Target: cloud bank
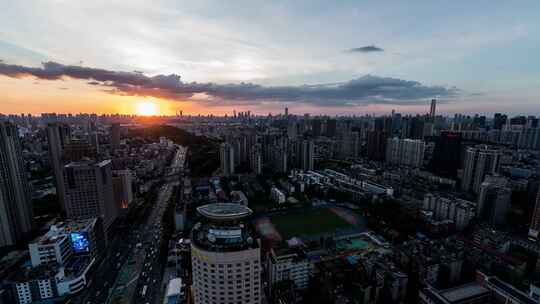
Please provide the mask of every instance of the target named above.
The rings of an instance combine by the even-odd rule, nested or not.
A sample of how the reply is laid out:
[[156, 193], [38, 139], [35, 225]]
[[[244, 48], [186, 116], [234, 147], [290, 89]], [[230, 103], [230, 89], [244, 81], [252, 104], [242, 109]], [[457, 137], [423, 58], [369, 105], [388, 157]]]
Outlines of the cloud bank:
[[370, 46], [365, 46], [361, 47], [353, 48], [346, 50], [347, 52], [354, 53], [366, 53], [377, 52], [381, 52], [385, 51], [381, 48], [374, 45], [368, 45]]
[[[458, 95], [459, 91], [456, 87], [432, 86], [427, 86], [415, 81], [368, 75], [348, 81], [336, 83], [295, 86], [266, 86], [250, 83], [224, 84], [210, 83], [183, 82], [178, 74], [148, 76], [139, 71], [130, 72], [116, 71], [72, 65], [65, 65], [54, 62], [44, 62], [42, 67], [30, 67], [0, 62], [0, 75], [14, 78], [31, 77], [46, 80], [58, 80], [66, 78], [88, 80], [88, 84], [103, 87], [105, 91], [117, 95], [154, 97], [180, 101], [195, 100], [201, 102], [220, 104], [257, 104], [263, 102], [296, 102], [324, 106], [349, 106], [375, 104], [387, 104], [404, 105], [425, 104], [425, 99], [436, 97], [445, 100]], [[208, 98], [199, 98], [202, 94]]]

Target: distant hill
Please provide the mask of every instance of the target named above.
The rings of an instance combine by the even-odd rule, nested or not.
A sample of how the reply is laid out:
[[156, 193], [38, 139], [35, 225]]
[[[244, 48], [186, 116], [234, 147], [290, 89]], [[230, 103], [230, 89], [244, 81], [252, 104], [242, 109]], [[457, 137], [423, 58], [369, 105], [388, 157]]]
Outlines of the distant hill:
[[141, 136], [157, 140], [162, 136], [172, 140], [175, 143], [189, 148], [187, 158], [190, 171], [192, 176], [196, 177], [209, 176], [219, 167], [219, 141], [203, 136], [197, 136], [179, 128], [167, 125], [155, 125], [139, 130], [133, 130], [132, 134], [136, 136]]

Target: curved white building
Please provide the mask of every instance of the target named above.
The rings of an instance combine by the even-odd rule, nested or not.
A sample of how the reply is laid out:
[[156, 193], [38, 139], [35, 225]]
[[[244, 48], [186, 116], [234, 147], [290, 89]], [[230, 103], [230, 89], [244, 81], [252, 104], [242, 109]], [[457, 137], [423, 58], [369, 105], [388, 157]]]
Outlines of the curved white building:
[[251, 214], [251, 210], [243, 205], [225, 203], [217, 203], [200, 207], [196, 210], [204, 217], [201, 222], [197, 223], [192, 231], [192, 240], [191, 247], [194, 297], [196, 304], [249, 304], [260, 303], [262, 295], [260, 273], [261, 269], [260, 262], [260, 248], [258, 244], [252, 237], [250, 232], [242, 222], [243, 219]]

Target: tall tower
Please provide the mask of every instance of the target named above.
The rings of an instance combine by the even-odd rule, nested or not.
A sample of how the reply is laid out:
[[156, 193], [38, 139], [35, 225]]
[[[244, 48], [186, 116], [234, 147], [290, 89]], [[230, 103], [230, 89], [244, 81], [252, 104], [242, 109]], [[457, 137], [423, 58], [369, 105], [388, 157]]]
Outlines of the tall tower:
[[25, 234], [31, 230], [32, 226], [32, 212], [30, 188], [27, 180], [18, 133], [17, 127], [11, 123], [5, 122], [0, 122], [0, 246], [6, 246], [13, 245]]
[[538, 238], [540, 233], [540, 187], [539, 189], [536, 197], [536, 201], [535, 206], [533, 211], [533, 215], [531, 221], [529, 232], [529, 236], [536, 238]]
[[442, 131], [436, 141], [436, 142], [431, 163], [431, 170], [436, 173], [445, 177], [455, 178], [457, 175], [457, 171], [461, 164], [461, 133], [446, 131]]
[[110, 134], [110, 143], [112, 148], [118, 148], [120, 145], [120, 134], [121, 128], [119, 123], [114, 123], [111, 125]]
[[299, 166], [302, 170], [306, 171], [315, 169], [314, 168], [314, 142], [311, 140], [305, 139], [299, 142], [299, 153], [300, 151], [299, 160]]
[[488, 221], [492, 226], [499, 226], [504, 224], [510, 205], [512, 191], [508, 184], [508, 180], [502, 176], [492, 175], [485, 176], [485, 181], [481, 183], [477, 203], [477, 217]]
[[335, 137], [337, 133], [337, 123], [336, 119], [328, 119], [326, 122], [326, 135], [331, 138]]
[[196, 208], [198, 213], [202, 215], [201, 221], [194, 226], [191, 235], [191, 253], [193, 276], [193, 284], [195, 304], [206, 304], [210, 303], [231, 304], [242, 303], [257, 304], [261, 303], [262, 294], [260, 277], [261, 267], [260, 246], [253, 238], [253, 234], [244, 223], [244, 219], [253, 212], [247, 207], [239, 204], [225, 203], [215, 203]]
[[461, 186], [462, 190], [471, 190], [475, 193], [480, 192], [480, 187], [486, 175], [497, 173], [499, 166], [501, 151], [496, 149], [483, 145], [481, 146], [473, 147], [469, 147], [466, 151], [464, 165], [464, 171]]
[[107, 231], [116, 218], [118, 213], [118, 207], [115, 203], [114, 199], [112, 173], [110, 160], [98, 162], [87, 160], [68, 163], [64, 169], [64, 180], [66, 192], [66, 213], [68, 218], [73, 219], [87, 219], [95, 217], [99, 217], [103, 218], [104, 227]]
[[234, 150], [232, 145], [226, 142], [221, 144], [220, 149], [220, 162], [222, 174], [225, 176], [229, 176], [233, 174], [234, 174], [235, 161]]
[[396, 137], [387, 139], [386, 150], [386, 161], [390, 163], [404, 165], [414, 167], [421, 167], [423, 163], [425, 148], [425, 144], [423, 140], [401, 139]]
[[385, 132], [379, 131], [369, 131], [367, 135], [367, 157], [372, 160], [383, 161], [385, 157], [386, 149], [386, 138], [387, 136]]
[[53, 172], [55, 182], [57, 197], [62, 210], [65, 211], [65, 192], [63, 176], [63, 153], [64, 149], [70, 140], [70, 129], [68, 125], [57, 123], [49, 123], [46, 130], [47, 134], [49, 154], [50, 161]]
[[436, 112], [436, 99], [432, 99], [431, 101], [430, 108], [430, 118], [433, 120], [435, 118]]

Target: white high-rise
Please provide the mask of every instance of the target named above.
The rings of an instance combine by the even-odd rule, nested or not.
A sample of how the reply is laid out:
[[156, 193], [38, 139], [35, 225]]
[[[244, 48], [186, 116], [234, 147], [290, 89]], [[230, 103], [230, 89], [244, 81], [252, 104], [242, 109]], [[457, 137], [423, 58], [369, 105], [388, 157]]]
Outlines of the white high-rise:
[[243, 219], [251, 214], [251, 210], [243, 205], [227, 203], [217, 203], [198, 207], [197, 211], [203, 216], [202, 220], [193, 227], [192, 234], [191, 252], [193, 279], [194, 299], [196, 304], [253, 304], [261, 302], [261, 268], [260, 245], [253, 239], [251, 231], [243, 224]]
[[481, 185], [486, 175], [497, 173], [499, 166], [501, 154], [500, 150], [489, 147], [489, 146], [482, 145], [475, 147], [469, 147], [466, 151], [464, 165], [463, 177], [461, 183], [461, 188], [466, 191], [471, 190], [475, 193], [479, 193]]
[[421, 167], [423, 163], [425, 148], [425, 144], [423, 140], [401, 139], [397, 138], [391, 138], [387, 140], [386, 151], [386, 159], [389, 163], [402, 165], [414, 167]]

